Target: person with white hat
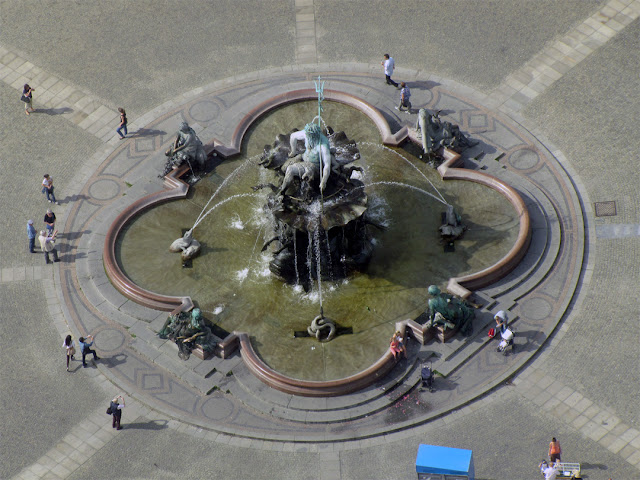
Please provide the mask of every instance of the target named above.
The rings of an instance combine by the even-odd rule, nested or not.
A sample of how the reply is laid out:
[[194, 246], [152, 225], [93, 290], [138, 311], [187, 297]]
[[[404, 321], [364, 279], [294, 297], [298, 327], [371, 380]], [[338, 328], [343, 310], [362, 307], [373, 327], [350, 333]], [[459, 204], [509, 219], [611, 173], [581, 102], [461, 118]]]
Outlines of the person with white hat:
[[497, 312], [494, 318], [496, 322], [496, 331], [500, 333], [504, 333], [507, 328], [508, 324], [508, 319], [507, 315], [505, 311], [502, 310]]

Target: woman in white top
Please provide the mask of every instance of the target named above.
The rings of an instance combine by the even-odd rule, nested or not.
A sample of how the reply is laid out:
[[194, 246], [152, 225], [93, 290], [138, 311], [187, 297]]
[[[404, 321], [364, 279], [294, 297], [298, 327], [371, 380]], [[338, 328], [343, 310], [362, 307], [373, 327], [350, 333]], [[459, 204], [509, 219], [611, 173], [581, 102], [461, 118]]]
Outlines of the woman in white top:
[[125, 406], [125, 401], [122, 395], [117, 395], [119, 396], [114, 397], [110, 404], [110, 408], [112, 416], [112, 428], [116, 428], [116, 430], [121, 430], [122, 428], [120, 424], [122, 414], [122, 410]]
[[63, 347], [67, 348], [66, 349], [66, 353], [67, 357], [66, 362], [66, 367], [67, 373], [69, 370], [69, 365], [70, 359], [74, 361], [75, 347], [75, 343], [72, 339], [72, 335], [67, 335], [63, 343]]

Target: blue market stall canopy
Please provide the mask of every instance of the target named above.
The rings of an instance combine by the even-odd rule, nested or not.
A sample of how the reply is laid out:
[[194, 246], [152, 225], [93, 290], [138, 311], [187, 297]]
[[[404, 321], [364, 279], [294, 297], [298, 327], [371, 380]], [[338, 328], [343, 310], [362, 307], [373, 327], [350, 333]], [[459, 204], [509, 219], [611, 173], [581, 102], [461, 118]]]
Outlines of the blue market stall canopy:
[[418, 450], [416, 461], [416, 471], [418, 475], [418, 479], [431, 480], [474, 480], [475, 476], [474, 472], [473, 455], [471, 450], [420, 444]]

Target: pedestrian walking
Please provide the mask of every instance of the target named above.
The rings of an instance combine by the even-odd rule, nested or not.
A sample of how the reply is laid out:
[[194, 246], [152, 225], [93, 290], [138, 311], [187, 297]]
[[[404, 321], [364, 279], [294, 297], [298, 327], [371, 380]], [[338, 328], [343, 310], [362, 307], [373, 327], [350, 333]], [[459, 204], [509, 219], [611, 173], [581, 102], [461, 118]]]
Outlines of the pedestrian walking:
[[89, 354], [93, 354], [94, 362], [100, 359], [94, 350], [90, 348], [94, 343], [92, 335], [88, 335], [86, 338], [82, 337], [79, 338], [79, 343], [82, 355], [82, 359], [83, 367], [87, 368], [85, 357]]
[[23, 101], [25, 105], [25, 111], [26, 115], [30, 115], [29, 110], [33, 112], [35, 111], [32, 106], [32, 98], [34, 89], [27, 84], [24, 84], [23, 88], [23, 92], [21, 97], [21, 101]]
[[559, 443], [555, 437], [553, 437], [552, 440], [549, 445], [549, 455], [551, 463], [553, 463], [557, 461], [561, 461], [561, 448]]
[[53, 213], [51, 209], [48, 209], [44, 217], [44, 221], [48, 236], [52, 236], [55, 228], [56, 217], [54, 213]]
[[393, 57], [390, 57], [389, 54], [384, 54], [384, 59], [381, 63], [383, 66], [386, 79], [386, 85], [392, 85], [397, 88], [399, 88], [398, 83], [397, 83], [391, 79], [395, 67], [395, 63]]
[[399, 106], [395, 107], [397, 110], [402, 111], [406, 109], [406, 113], [411, 113], [411, 103], [409, 99], [411, 95], [409, 87], [407, 86], [405, 82], [401, 82], [400, 85], [401, 90], [400, 95], [400, 102]]
[[35, 240], [37, 233], [36, 229], [33, 225], [34, 221], [30, 219], [27, 223], [27, 232], [29, 243], [29, 252], [32, 253], [36, 253], [35, 250]]
[[63, 347], [65, 347], [66, 351], [66, 370], [68, 373], [69, 369], [70, 360], [74, 360], [75, 350], [75, 343], [73, 340], [71, 335], [69, 333], [65, 339], [63, 343]]
[[57, 233], [55, 230], [52, 235], [48, 236], [44, 230], [40, 231], [39, 240], [40, 245], [45, 257], [46, 265], [51, 263], [49, 256], [50, 252], [53, 256], [53, 262], [60, 262], [57, 251], [55, 247], [55, 240]]
[[46, 195], [47, 200], [51, 203], [60, 204], [56, 200], [54, 193], [53, 178], [49, 175], [45, 173], [42, 183], [43, 187], [42, 188], [42, 193]]
[[122, 428], [121, 424], [122, 410], [125, 406], [125, 401], [122, 395], [118, 395], [111, 400], [110, 405], [108, 411], [110, 411], [112, 416], [112, 428], [116, 428], [116, 430], [121, 430]]
[[[125, 137], [128, 133], [127, 128], [127, 120], [126, 111], [121, 107], [117, 109], [120, 114], [120, 123], [116, 131], [120, 137], [121, 140], [125, 138]], [[123, 134], [122, 132], [124, 132], [124, 136]]]

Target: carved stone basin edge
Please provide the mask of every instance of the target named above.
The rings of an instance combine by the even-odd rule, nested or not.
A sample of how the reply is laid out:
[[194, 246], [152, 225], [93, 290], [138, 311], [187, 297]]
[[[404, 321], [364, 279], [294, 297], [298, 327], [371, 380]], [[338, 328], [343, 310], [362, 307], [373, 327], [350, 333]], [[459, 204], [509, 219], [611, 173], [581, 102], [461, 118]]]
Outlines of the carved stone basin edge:
[[[313, 397], [323, 397], [343, 395], [360, 390], [382, 379], [395, 365], [395, 360], [389, 350], [375, 363], [361, 372], [348, 377], [327, 381], [306, 381], [285, 376], [266, 365], [254, 350], [247, 332], [233, 332], [220, 343], [217, 353], [223, 358], [229, 357], [239, 345], [243, 360], [252, 373], [262, 381], [273, 388], [289, 394]], [[141, 288], [128, 278], [117, 263], [115, 252], [116, 240], [122, 230], [136, 215], [161, 203], [183, 198], [187, 195], [188, 185], [179, 178], [188, 170], [185, 166], [168, 173], [164, 181], [165, 190], [148, 195], [136, 201], [122, 211], [109, 228], [105, 240], [103, 256], [106, 273], [117, 290], [129, 299], [149, 308], [173, 312], [186, 311], [194, 307], [190, 296], [178, 297], [162, 295]], [[460, 155], [446, 148], [443, 154], [446, 161], [437, 169], [444, 180], [452, 179], [465, 180], [483, 184], [501, 193], [514, 207], [520, 219], [519, 233], [514, 246], [499, 262], [481, 271], [466, 276], [449, 279], [447, 288], [451, 293], [467, 298], [472, 290], [493, 283], [513, 270], [525, 255], [531, 239], [531, 227], [529, 215], [523, 200], [513, 188], [493, 176], [481, 172], [455, 167], [462, 162]], [[318, 99], [315, 89], [299, 89], [275, 96], [258, 105], [246, 114], [236, 127], [230, 145], [222, 145], [212, 139], [205, 147], [208, 154], [215, 153], [225, 158], [239, 154], [242, 140], [250, 126], [260, 117], [269, 111], [293, 102]], [[393, 135], [388, 123], [382, 114], [372, 105], [350, 94], [327, 89], [324, 93], [325, 99], [354, 107], [369, 117], [379, 130], [383, 143], [395, 147], [407, 139], [419, 143], [418, 139], [412, 137], [406, 125]], [[422, 328], [410, 319], [396, 323], [396, 329], [404, 333], [407, 328], [422, 344], [429, 339], [430, 335], [416, 335]]]

